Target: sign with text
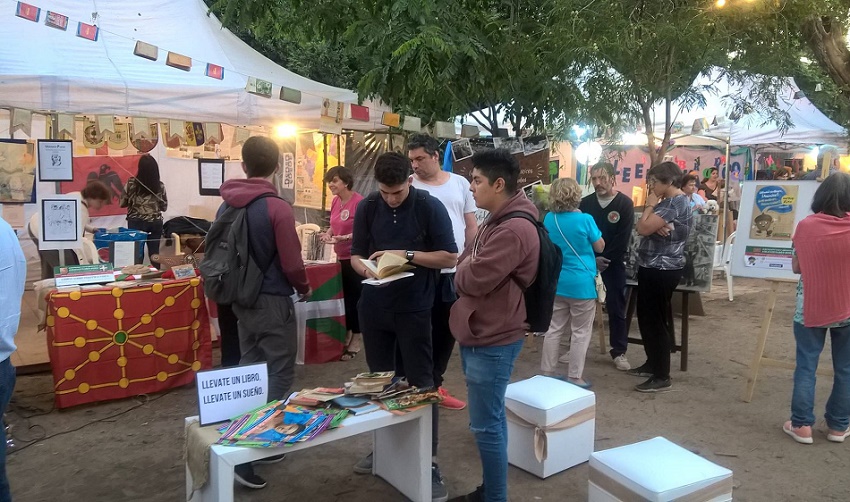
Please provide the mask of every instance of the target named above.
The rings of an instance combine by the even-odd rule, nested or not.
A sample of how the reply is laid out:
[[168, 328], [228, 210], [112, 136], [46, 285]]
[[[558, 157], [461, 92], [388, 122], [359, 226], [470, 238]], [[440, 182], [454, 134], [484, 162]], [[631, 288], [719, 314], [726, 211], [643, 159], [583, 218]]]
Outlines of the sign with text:
[[268, 376], [266, 363], [232, 367], [198, 372], [196, 380], [198, 397], [200, 425], [203, 426], [227, 420], [268, 403]]

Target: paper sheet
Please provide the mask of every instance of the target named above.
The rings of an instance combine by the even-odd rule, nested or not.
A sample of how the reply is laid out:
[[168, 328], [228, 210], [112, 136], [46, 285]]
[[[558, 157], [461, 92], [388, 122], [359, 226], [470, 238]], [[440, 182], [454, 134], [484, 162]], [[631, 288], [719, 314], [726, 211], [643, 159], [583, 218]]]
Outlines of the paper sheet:
[[223, 175], [224, 165], [217, 162], [213, 163], [201, 162], [201, 189], [210, 189], [215, 190], [219, 189], [223, 181]]
[[115, 241], [111, 244], [114, 246], [113, 251], [112, 261], [115, 268], [122, 268], [126, 266], [135, 264], [135, 254], [137, 241]]

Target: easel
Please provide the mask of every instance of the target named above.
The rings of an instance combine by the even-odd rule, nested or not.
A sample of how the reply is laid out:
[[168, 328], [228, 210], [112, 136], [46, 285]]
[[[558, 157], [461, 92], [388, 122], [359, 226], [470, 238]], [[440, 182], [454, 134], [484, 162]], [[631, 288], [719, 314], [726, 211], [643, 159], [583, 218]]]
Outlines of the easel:
[[[675, 344], [675, 332], [671, 343], [671, 353], [680, 352], [680, 370], [686, 373], [688, 365], [689, 312], [689, 296], [695, 292], [676, 288], [675, 292], [682, 293], [682, 316], [680, 332], [681, 332], [681, 345]], [[636, 285], [631, 284], [627, 284], [628, 294], [626, 318], [626, 330], [629, 334], [636, 307], [636, 302], [638, 293]], [[640, 338], [629, 337], [627, 342], [642, 345], [644, 341]]]
[[[779, 367], [794, 370], [797, 364], [787, 361], [763, 357], [770, 326], [776, 302], [779, 285], [782, 283], [793, 283], [797, 281], [786, 279], [767, 279], [772, 284], [766, 305], [761, 328], [757, 340], [756, 349], [749, 367], [750, 370], [742, 398], [743, 401], [749, 403], [752, 399], [757, 378], [760, 369], [762, 365], [766, 366]], [[817, 374], [825, 376], [833, 376], [833, 371], [828, 368], [818, 368]]]

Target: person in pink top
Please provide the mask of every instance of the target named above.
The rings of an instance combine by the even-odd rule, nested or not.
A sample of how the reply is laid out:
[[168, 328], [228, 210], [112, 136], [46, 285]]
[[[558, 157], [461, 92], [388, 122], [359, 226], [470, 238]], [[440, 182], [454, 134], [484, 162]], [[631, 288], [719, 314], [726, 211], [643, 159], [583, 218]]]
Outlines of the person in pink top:
[[352, 190], [354, 178], [351, 170], [343, 166], [337, 166], [328, 170], [324, 179], [334, 197], [331, 204], [330, 223], [330, 229], [322, 234], [322, 240], [327, 243], [333, 243], [335, 252], [341, 266], [347, 331], [346, 348], [340, 360], [346, 361], [354, 358], [360, 352], [362, 336], [360, 332], [357, 304], [359, 300], [362, 285], [360, 276], [351, 266], [351, 254], [352, 236], [355, 212], [358, 204], [363, 198], [360, 194]]
[[832, 392], [826, 404], [827, 441], [843, 442], [850, 433], [850, 297], [847, 293], [850, 282], [850, 264], [847, 260], [847, 250], [850, 246], [850, 175], [838, 172], [828, 176], [815, 193], [811, 208], [814, 213], [798, 223], [793, 239], [795, 253], [792, 260], [793, 271], [802, 275], [797, 287], [797, 303], [794, 318], [794, 334], [796, 342], [796, 364], [791, 405], [791, 419], [783, 424], [783, 431], [800, 444], [813, 444], [812, 427], [815, 423], [814, 402], [817, 369], [819, 357], [824, 347], [826, 333], [830, 333], [834, 376]]

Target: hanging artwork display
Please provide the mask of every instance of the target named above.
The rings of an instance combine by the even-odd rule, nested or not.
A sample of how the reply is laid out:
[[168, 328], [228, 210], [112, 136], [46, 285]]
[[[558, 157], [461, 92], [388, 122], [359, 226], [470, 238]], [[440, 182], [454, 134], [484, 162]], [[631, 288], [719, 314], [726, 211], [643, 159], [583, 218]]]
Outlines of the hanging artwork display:
[[344, 136], [327, 135], [327, 163], [325, 163], [324, 152], [323, 134], [317, 133], [298, 135], [296, 142], [295, 167], [295, 206], [316, 209], [322, 209], [322, 193], [325, 192], [325, 209], [329, 209], [331, 201], [333, 196], [324, 182], [324, 174], [328, 168], [344, 164], [345, 141]]
[[38, 140], [38, 164], [39, 174], [38, 179], [41, 181], [69, 181], [73, 180], [73, 146], [71, 140]]
[[768, 185], [756, 185], [750, 229], [750, 239], [762, 239], [790, 241], [793, 232], [798, 198], [798, 185], [787, 185], [772, 184]]
[[36, 167], [35, 144], [24, 140], [1, 139], [0, 144], [0, 203], [24, 203], [35, 202], [35, 171]]
[[111, 200], [100, 209], [96, 210], [90, 210], [90, 217], [126, 214], [127, 210], [119, 207], [120, 199], [124, 192], [124, 187], [129, 178], [135, 175], [138, 169], [138, 163], [141, 155], [119, 157], [105, 156], [79, 157], [74, 158], [74, 181], [60, 183], [60, 193], [67, 193], [82, 190], [89, 181], [98, 180], [104, 183], [111, 192]]

